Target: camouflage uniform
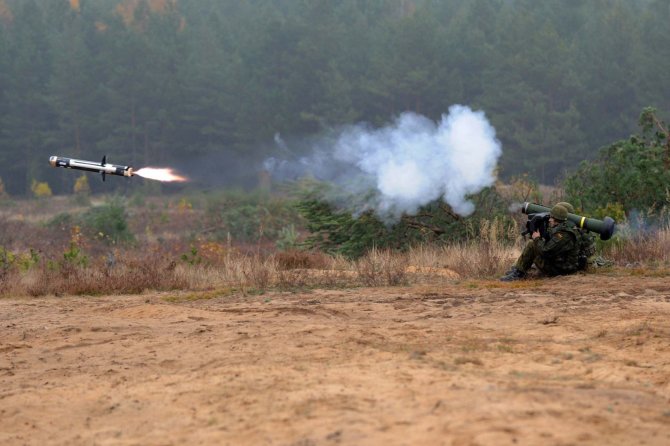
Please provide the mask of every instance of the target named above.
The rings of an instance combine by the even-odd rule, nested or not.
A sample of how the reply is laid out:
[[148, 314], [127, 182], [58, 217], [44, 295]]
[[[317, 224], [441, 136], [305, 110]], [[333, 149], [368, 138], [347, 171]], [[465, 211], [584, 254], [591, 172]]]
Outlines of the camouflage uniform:
[[575, 273], [578, 269], [579, 241], [580, 236], [573, 224], [567, 221], [563, 221], [553, 227], [548, 229], [549, 240], [547, 241], [541, 237], [534, 239], [527, 244], [515, 265], [516, 270], [526, 273], [531, 267], [533, 263], [545, 274], [551, 276]]

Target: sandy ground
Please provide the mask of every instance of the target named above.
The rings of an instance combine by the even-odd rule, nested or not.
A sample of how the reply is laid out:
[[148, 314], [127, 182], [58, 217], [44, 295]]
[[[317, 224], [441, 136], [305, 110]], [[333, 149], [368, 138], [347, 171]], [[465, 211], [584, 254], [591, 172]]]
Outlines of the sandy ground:
[[505, 284], [493, 281], [455, 281], [445, 284], [390, 288], [331, 290], [242, 296], [208, 293], [157, 293], [131, 296], [0, 299], [0, 444], [63, 445], [336, 445], [498, 445], [521, 444], [556, 445], [669, 445], [670, 437], [670, 279], [662, 277], [625, 277], [593, 275]]

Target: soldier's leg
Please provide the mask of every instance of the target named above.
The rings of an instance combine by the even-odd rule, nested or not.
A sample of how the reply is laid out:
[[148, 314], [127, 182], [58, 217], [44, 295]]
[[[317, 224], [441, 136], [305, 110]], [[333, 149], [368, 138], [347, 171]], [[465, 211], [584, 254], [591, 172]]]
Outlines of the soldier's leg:
[[529, 271], [531, 267], [537, 256], [536, 242], [533, 240], [527, 243], [522, 252], [515, 265], [515, 268], [525, 273]]
[[542, 256], [538, 256], [535, 260], [535, 264], [538, 269], [543, 276], [553, 276], [557, 275], [555, 271], [553, 270], [552, 265], [547, 263]]

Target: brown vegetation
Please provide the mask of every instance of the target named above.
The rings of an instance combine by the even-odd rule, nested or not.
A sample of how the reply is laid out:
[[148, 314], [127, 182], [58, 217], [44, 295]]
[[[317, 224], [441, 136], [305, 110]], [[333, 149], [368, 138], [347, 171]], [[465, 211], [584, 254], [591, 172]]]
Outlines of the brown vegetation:
[[[133, 245], [111, 245], [103, 238], [67, 224], [46, 226], [63, 208], [78, 209], [74, 202], [55, 197], [46, 202], [26, 201], [0, 215], [0, 295], [72, 295], [134, 294], [149, 290], [208, 290], [226, 288], [245, 294], [281, 290], [375, 286], [394, 286], [456, 279], [495, 278], [503, 273], [519, 254], [523, 241], [517, 237], [517, 244], [505, 242], [516, 235], [503, 233], [505, 227], [496, 221], [484, 221], [479, 228], [472, 228], [469, 241], [440, 245], [420, 245], [403, 252], [373, 249], [361, 258], [353, 260], [292, 248], [281, 251], [272, 248], [272, 243], [260, 239], [256, 244], [238, 244], [229, 238], [225, 243], [193, 235], [205, 217], [184, 198], [173, 200], [162, 206], [145, 206], [130, 213], [129, 226], [137, 238]], [[655, 271], [662, 274], [670, 264], [670, 228], [665, 226], [653, 231], [639, 232], [623, 231], [625, 236], [602, 245], [604, 255], [619, 267], [628, 267], [632, 271]]]

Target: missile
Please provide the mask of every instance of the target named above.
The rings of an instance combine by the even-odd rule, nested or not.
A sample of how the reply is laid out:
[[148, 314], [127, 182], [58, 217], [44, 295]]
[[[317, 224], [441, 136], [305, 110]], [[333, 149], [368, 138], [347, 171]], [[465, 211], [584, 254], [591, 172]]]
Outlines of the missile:
[[61, 167], [86, 171], [100, 173], [104, 182], [106, 174], [130, 177], [135, 173], [132, 167], [112, 164], [108, 164], [104, 155], [100, 163], [57, 156], [51, 156], [48, 161], [52, 167]]

